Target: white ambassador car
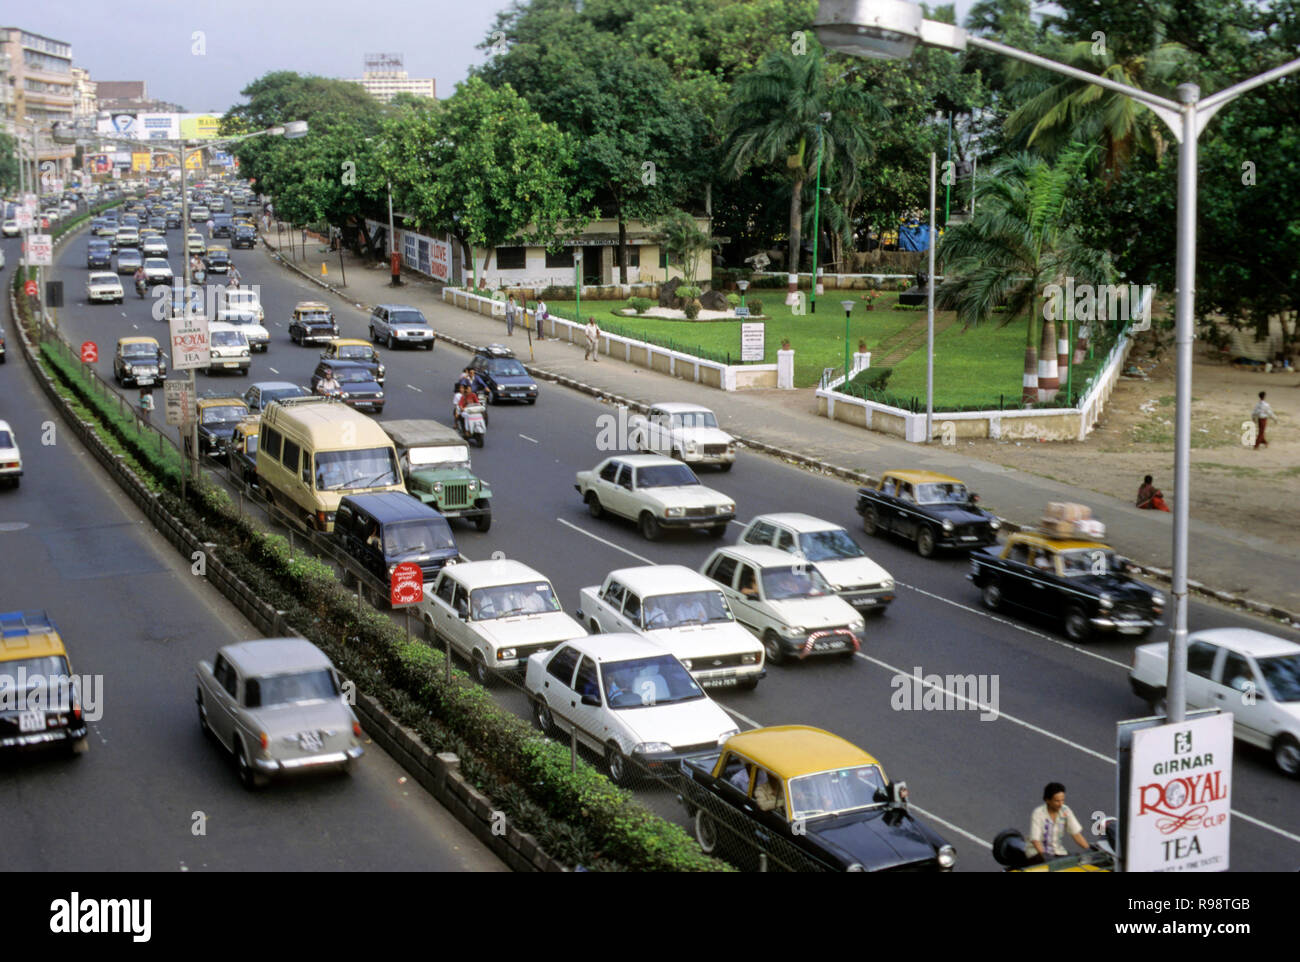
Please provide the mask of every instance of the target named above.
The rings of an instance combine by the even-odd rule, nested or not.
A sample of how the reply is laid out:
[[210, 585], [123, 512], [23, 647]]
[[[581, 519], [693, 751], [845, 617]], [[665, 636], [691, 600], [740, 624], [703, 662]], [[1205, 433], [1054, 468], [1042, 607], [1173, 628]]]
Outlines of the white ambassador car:
[[173, 271], [168, 261], [161, 257], [144, 259], [143, 268], [145, 280], [148, 285], [173, 284], [174, 280]]
[[752, 690], [765, 673], [763, 649], [753, 635], [738, 623], [718, 586], [699, 573], [681, 565], [658, 565], [615, 570], [608, 575], [602, 585], [581, 588], [578, 618], [594, 632], [634, 632], [676, 655], [704, 688], [737, 686]]
[[742, 533], [737, 543], [774, 547], [795, 557], [817, 571], [840, 597], [862, 613], [882, 613], [895, 596], [895, 582], [890, 573], [870, 558], [842, 526], [801, 513], [781, 513], [754, 517]]
[[735, 439], [718, 427], [716, 417], [711, 410], [694, 404], [675, 402], [665, 402], [653, 406], [647, 415], [634, 414], [628, 418], [629, 437], [634, 447], [643, 452], [663, 454], [688, 463], [716, 464], [722, 471], [729, 471], [736, 458]]
[[240, 328], [246, 336], [251, 351], [267, 352], [270, 340], [269, 331], [260, 323], [258, 314], [250, 308], [227, 304], [217, 309], [216, 318], [219, 322]]
[[603, 755], [612, 781], [623, 786], [643, 767], [653, 770], [675, 770], [681, 758], [717, 752], [720, 744], [739, 731], [731, 717], [709, 698], [678, 659], [651, 642], [632, 634], [608, 634], [564, 643], [553, 651], [534, 654], [528, 660], [524, 683], [532, 705], [533, 721], [544, 734], [558, 737], [576, 735], [578, 741]]
[[241, 779], [248, 789], [260, 787], [272, 776], [333, 767], [349, 773], [353, 764], [363, 753], [360, 723], [342, 695], [338, 675], [325, 653], [303, 638], [281, 638], [241, 642], [221, 647], [212, 662], [202, 661], [197, 666], [197, 703], [200, 727], [236, 757]]
[[593, 518], [599, 518], [607, 512], [636, 522], [642, 535], [652, 542], [660, 537], [664, 529], [707, 528], [712, 537], [722, 537], [735, 514], [735, 502], [727, 495], [702, 485], [690, 468], [670, 457], [640, 454], [610, 457], [589, 471], [578, 472], [575, 485]]
[[547, 651], [564, 641], [587, 635], [581, 624], [564, 612], [548, 579], [534, 569], [517, 561], [504, 559], [454, 564], [443, 568], [433, 584], [426, 586], [422, 613], [433, 642], [440, 646], [449, 639], [453, 649], [469, 659], [474, 677], [484, 686], [492, 684], [500, 674], [523, 666], [536, 651]]
[[19, 487], [23, 470], [21, 454], [17, 442], [7, 421], [0, 420], [0, 481], [8, 482], [14, 487]]
[[111, 272], [93, 272], [88, 275], [86, 285], [86, 293], [87, 301], [91, 303], [100, 302], [123, 303], [124, 293], [118, 274]]
[[[1249, 628], [1220, 628], [1193, 632], [1188, 636], [1187, 667], [1185, 678], [1186, 705], [1190, 709], [1217, 708], [1234, 715], [1234, 737], [1271, 752], [1276, 767], [1289, 776], [1300, 777], [1300, 644]], [[1134, 652], [1130, 676], [1132, 691], [1150, 704], [1154, 714], [1167, 715], [1166, 690], [1167, 668], [1167, 644], [1163, 642], [1139, 645]]]
[[779, 664], [790, 658], [803, 659], [812, 656], [838, 656], [849, 658], [861, 647], [865, 625], [863, 617], [848, 603], [839, 598], [818, 572], [776, 548], [742, 545], [715, 549], [700, 571], [720, 587], [739, 622], [761, 639], [768, 663]]
[[227, 288], [222, 295], [222, 299], [226, 307], [247, 312], [253, 314], [258, 324], [264, 323], [265, 315], [258, 291], [251, 288]]

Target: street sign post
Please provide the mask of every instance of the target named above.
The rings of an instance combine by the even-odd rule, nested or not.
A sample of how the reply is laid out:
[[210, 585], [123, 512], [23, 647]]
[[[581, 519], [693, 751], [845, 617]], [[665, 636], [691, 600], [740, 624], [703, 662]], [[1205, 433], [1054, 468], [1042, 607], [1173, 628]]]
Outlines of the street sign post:
[[195, 409], [195, 394], [194, 385], [187, 379], [173, 378], [164, 381], [164, 399], [166, 424], [176, 426], [187, 424], [193, 418]]
[[83, 341], [80, 347], [80, 358], [83, 363], [98, 363], [98, 348], [96, 342], [92, 341]]
[[38, 295], [39, 289], [37, 282], [33, 279], [29, 279], [24, 284], [24, 291], [27, 296], [34, 297]]
[[33, 229], [35, 225], [35, 219], [32, 211], [25, 206], [19, 206], [15, 208], [15, 220], [17, 226], [20, 231]]
[[208, 321], [206, 317], [193, 316], [187, 312], [180, 316], [175, 316], [170, 319], [172, 366], [173, 370], [183, 370], [209, 367], [210, 355]]
[[765, 322], [743, 322], [741, 326], [741, 362], [761, 362], [765, 355]]
[[412, 562], [405, 562], [396, 566], [391, 574], [390, 589], [390, 603], [395, 607], [419, 603], [423, 598], [423, 573], [419, 565]]

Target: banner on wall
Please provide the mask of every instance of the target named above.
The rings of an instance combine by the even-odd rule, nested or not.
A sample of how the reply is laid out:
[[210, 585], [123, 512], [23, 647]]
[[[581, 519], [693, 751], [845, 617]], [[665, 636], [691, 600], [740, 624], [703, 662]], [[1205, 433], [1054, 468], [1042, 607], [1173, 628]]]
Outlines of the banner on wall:
[[179, 118], [180, 137], [187, 139], [215, 139], [218, 135], [221, 119], [220, 115], [198, 114], [182, 114]]
[[133, 152], [131, 155], [131, 169], [134, 171], [147, 171], [151, 169], [151, 155], [147, 152]]

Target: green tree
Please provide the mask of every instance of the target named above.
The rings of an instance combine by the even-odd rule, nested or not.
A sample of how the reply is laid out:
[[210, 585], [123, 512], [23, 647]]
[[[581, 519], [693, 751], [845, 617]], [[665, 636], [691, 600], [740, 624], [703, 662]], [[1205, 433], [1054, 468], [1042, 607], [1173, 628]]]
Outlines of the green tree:
[[0, 189], [6, 196], [18, 193], [20, 182], [20, 174], [17, 154], [18, 146], [16, 138], [0, 130]]
[[669, 256], [678, 258], [683, 267], [685, 285], [694, 286], [699, 273], [699, 261], [702, 256], [716, 247], [717, 243], [708, 232], [700, 229], [691, 215], [684, 210], [675, 210], [658, 225], [664, 249]]

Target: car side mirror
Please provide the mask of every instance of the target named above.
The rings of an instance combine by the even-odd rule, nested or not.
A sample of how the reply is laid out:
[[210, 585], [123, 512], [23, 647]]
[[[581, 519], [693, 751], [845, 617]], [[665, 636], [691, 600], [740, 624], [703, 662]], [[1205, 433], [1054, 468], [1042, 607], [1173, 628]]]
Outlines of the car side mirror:
[[598, 695], [588, 693], [581, 696], [581, 703], [584, 705], [596, 707], [600, 707], [602, 703]]

